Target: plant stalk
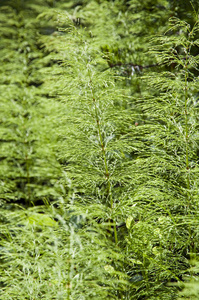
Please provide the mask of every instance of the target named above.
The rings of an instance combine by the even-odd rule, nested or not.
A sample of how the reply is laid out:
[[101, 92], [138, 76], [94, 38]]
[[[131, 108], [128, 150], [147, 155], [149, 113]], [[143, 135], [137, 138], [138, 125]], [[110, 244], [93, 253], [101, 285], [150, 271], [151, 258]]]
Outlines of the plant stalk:
[[[101, 149], [104, 163], [106, 180], [107, 180], [107, 186], [108, 194], [110, 201], [110, 207], [112, 211], [113, 209], [113, 200], [111, 188], [110, 177], [106, 155], [105, 145], [104, 144], [103, 140], [102, 135], [98, 113], [97, 109], [96, 100], [92, 86], [92, 81], [90, 76], [90, 88], [91, 90], [94, 107], [95, 114], [95, 118], [97, 126], [98, 133]], [[116, 223], [113, 219], [114, 236], [115, 242], [116, 245], [118, 243], [118, 239], [117, 232]]]

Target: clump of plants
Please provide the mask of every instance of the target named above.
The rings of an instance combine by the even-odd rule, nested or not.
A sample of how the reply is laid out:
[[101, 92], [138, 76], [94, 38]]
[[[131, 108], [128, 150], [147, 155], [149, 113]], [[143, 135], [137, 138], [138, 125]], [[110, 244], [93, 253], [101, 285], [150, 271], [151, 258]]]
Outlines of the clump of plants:
[[[4, 205], [0, 216], [1, 224], [1, 287], [5, 298], [49, 299], [176, 299], [185, 279], [196, 274], [190, 268], [190, 258], [194, 259], [198, 250], [197, 236], [198, 184], [198, 58], [196, 54], [198, 49], [198, 20], [193, 26], [176, 18], [171, 19], [165, 34], [153, 38], [150, 50], [140, 64], [154, 62], [151, 67], [132, 69], [133, 64], [125, 62], [128, 56], [120, 53], [118, 45], [109, 47], [101, 44], [102, 33], [97, 34], [98, 30], [88, 31], [92, 26], [87, 9], [93, 14], [93, 7], [99, 6], [101, 10], [108, 9], [107, 2], [103, 5], [93, 2], [76, 9], [73, 16], [66, 12], [50, 9], [39, 16], [36, 22], [58, 20], [57, 29], [48, 35], [39, 35], [36, 54], [32, 59], [34, 44], [26, 45], [17, 55], [25, 68], [20, 75], [22, 88], [18, 89], [17, 99], [13, 98], [15, 88], [19, 85], [9, 70], [10, 99], [6, 93], [3, 102], [9, 119], [3, 121], [3, 142], [2, 192], [4, 203], [12, 200], [19, 203], [9, 207]], [[139, 18], [137, 2], [129, 1], [135, 15], [133, 21], [140, 26], [143, 15]], [[35, 87], [35, 79], [39, 73], [42, 78], [41, 87]], [[32, 70], [43, 61], [47, 64], [40, 69]], [[7, 68], [14, 60], [4, 57]], [[115, 15], [119, 5], [118, 1], [113, 6]], [[16, 145], [12, 152], [7, 151], [10, 145]], [[25, 32], [26, 26], [22, 23], [20, 32]], [[179, 296], [186, 297], [187, 293], [184, 289]], [[33, 75], [34, 89], [29, 81]], [[12, 11], [18, 25], [18, 16]], [[110, 35], [106, 31], [106, 43]], [[20, 46], [20, 38], [14, 37]], [[121, 39], [121, 32], [115, 36]]]

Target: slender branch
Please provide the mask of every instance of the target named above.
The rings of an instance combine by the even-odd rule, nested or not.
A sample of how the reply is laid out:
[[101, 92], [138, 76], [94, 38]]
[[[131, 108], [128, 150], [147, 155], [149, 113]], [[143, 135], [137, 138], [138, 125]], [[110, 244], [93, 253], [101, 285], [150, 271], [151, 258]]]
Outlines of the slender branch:
[[[122, 67], [123, 66], [129, 68], [127, 67], [131, 67], [133, 68], [137, 71], [143, 71], [141, 70], [146, 69], [160, 66], [167, 65], [167, 63], [166, 62], [162, 63], [158, 63], [147, 65], [143, 66], [145, 65], [136, 64], [132, 62], [123, 63], [123, 62], [112, 63], [109, 61], [108, 60], [109, 67], [107, 67], [104, 71], [110, 68], [118, 67], [118, 66]], [[186, 59], [190, 57], [188, 56], [180, 58], [183, 60], [188, 60]]]
[[110, 63], [109, 64], [109, 68], [113, 68], [119, 66], [133, 67], [139, 71], [143, 70], [142, 69], [154, 67], [161, 65], [157, 63], [157, 64], [146, 65], [146, 66], [135, 64], [131, 62], [127, 63], [126, 63], [119, 62], [114, 64]]

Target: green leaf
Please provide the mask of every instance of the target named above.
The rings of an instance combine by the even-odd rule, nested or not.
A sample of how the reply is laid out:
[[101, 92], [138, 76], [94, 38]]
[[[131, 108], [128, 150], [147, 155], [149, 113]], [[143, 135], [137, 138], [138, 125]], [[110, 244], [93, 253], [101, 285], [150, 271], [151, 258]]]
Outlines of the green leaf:
[[129, 216], [126, 221], [126, 225], [127, 229], [130, 229], [132, 220], [133, 220], [133, 217], [131, 216]]
[[140, 260], [132, 259], [129, 260], [135, 264], [143, 264]]
[[105, 266], [104, 267], [105, 271], [106, 271], [110, 274], [114, 273], [115, 270], [114, 269], [111, 265], [107, 265]]
[[50, 217], [46, 215], [39, 213], [36, 213], [32, 214], [32, 215], [28, 217], [27, 222], [29, 224], [31, 224], [39, 226], [46, 226], [57, 227], [58, 225], [56, 221], [55, 221]]

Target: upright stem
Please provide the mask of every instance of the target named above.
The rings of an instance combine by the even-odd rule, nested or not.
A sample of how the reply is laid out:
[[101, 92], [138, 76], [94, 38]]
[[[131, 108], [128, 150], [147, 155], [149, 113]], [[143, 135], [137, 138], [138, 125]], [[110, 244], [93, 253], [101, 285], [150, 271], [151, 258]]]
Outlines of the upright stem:
[[[189, 137], [188, 120], [187, 102], [188, 100], [188, 71], [187, 60], [188, 58], [186, 53], [185, 75], [185, 132], [186, 150], [186, 160], [187, 178], [187, 186], [188, 190], [190, 190], [190, 186], [189, 169]], [[189, 193], [188, 194], [189, 196]]]
[[[188, 96], [188, 75], [189, 77], [188, 70], [188, 53], [186, 53], [185, 73], [185, 132], [186, 150], [186, 162], [187, 188], [188, 189], [187, 196], [187, 207], [188, 205], [187, 213], [189, 214], [191, 208], [190, 187], [190, 180], [189, 161], [189, 137], [188, 118], [188, 112], [187, 108]], [[194, 254], [195, 250], [195, 246], [196, 245], [192, 244], [192, 238], [193, 231], [192, 233], [192, 229], [189, 225], [189, 240], [191, 243], [190, 250], [192, 257]], [[190, 48], [189, 50], [187, 46], [187, 52], [190, 52]]]
[[25, 155], [26, 169], [27, 183], [26, 181], [27, 189], [27, 194], [25, 195], [26, 197], [26, 203], [29, 207], [30, 204], [34, 205], [34, 204], [31, 200], [30, 184], [30, 180], [29, 167], [28, 154], [26, 153]]
[[[105, 174], [107, 182], [108, 192], [108, 196], [110, 200], [110, 207], [112, 211], [113, 209], [113, 200], [111, 186], [110, 179], [110, 175], [106, 156], [106, 152], [104, 143], [101, 130], [100, 122], [98, 114], [96, 99], [94, 93], [92, 86], [92, 82], [91, 77], [90, 75], [90, 87], [92, 95], [94, 107], [95, 114], [95, 118], [97, 126], [98, 134], [103, 158], [105, 170]], [[117, 245], [118, 241], [116, 225], [115, 221], [113, 221], [114, 235], [115, 242]]]
[[188, 188], [187, 197], [188, 207], [190, 210], [190, 186], [189, 161], [189, 134], [188, 121], [189, 123], [188, 116], [188, 110], [187, 106], [188, 98], [188, 79], [189, 75], [188, 70], [188, 53], [190, 50], [187, 45], [187, 47], [185, 65], [185, 88], [184, 86], [185, 91], [184, 93], [185, 101], [184, 105], [185, 109], [185, 140], [186, 146], [185, 144], [186, 150], [186, 155], [185, 159], [187, 180], [187, 190]]

